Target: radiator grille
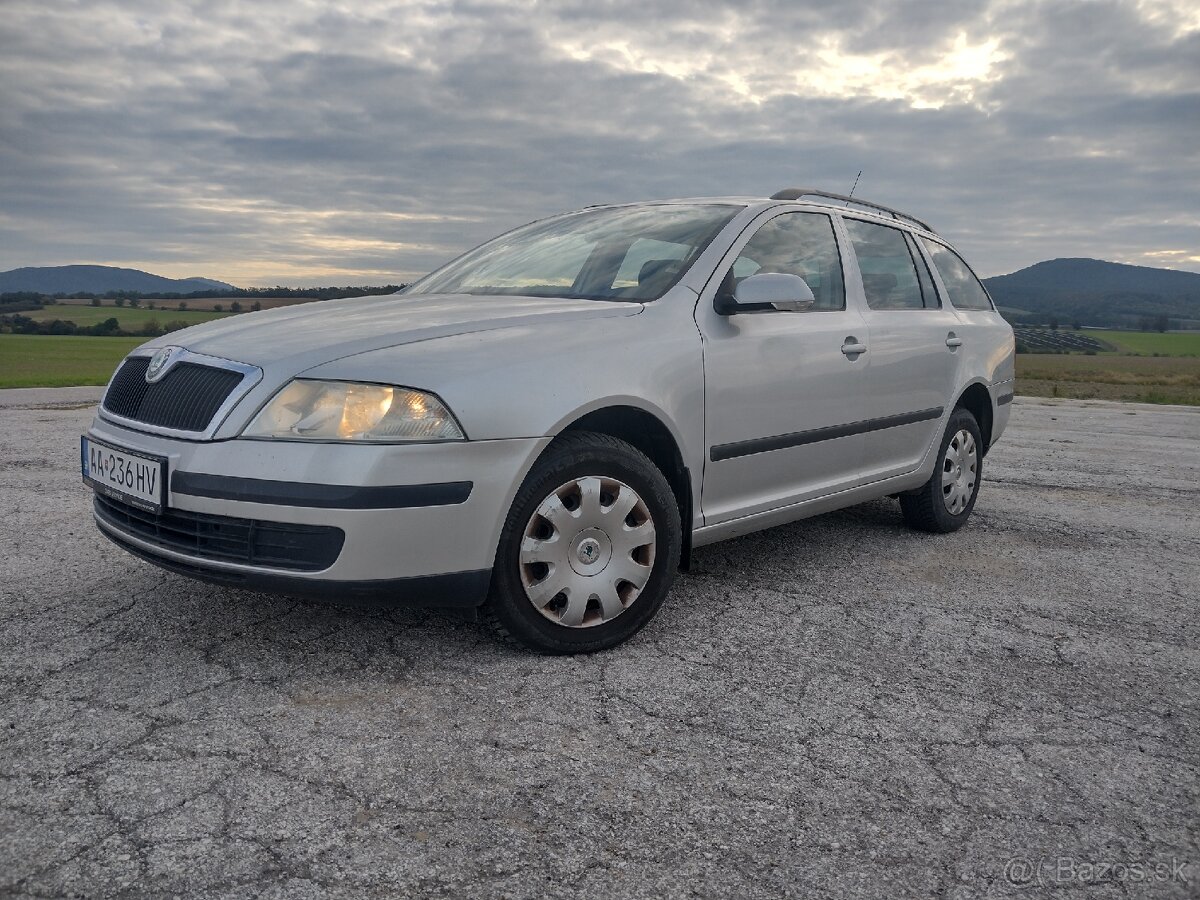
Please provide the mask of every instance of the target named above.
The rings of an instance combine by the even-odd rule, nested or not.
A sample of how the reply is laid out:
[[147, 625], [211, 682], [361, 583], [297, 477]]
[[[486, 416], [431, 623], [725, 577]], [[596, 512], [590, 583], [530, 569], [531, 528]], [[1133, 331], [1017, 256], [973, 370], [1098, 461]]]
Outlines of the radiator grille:
[[340, 554], [345, 538], [344, 531], [335, 527], [261, 521], [169, 509], [158, 515], [144, 511], [114, 499], [97, 494], [93, 500], [99, 518], [120, 531], [162, 548], [204, 559], [299, 571], [318, 571], [330, 567]]
[[150, 357], [129, 357], [120, 367], [104, 397], [103, 408], [112, 414], [154, 426], [190, 432], [204, 432], [219, 409], [245, 377], [241, 372], [186, 361], [177, 363], [158, 382], [148, 383], [145, 379]]

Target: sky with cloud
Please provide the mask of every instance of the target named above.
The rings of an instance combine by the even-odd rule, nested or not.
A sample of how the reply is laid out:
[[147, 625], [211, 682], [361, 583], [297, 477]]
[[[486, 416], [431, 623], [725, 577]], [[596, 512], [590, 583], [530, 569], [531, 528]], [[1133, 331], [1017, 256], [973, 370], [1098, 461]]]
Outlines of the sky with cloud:
[[551, 213], [594, 203], [683, 196], [765, 195], [794, 184], [847, 192], [861, 168], [858, 195], [917, 214], [955, 242], [984, 275], [1000, 274], [1055, 256], [1087, 256], [1200, 271], [1200, 0], [908, 0], [807, 3], [790, 0], [454, 0], [450, 2], [185, 2], [181, 0], [5, 0], [0, 29], [0, 269], [81, 262], [131, 266], [170, 276], [205, 275], [241, 285], [407, 281], [505, 228]]

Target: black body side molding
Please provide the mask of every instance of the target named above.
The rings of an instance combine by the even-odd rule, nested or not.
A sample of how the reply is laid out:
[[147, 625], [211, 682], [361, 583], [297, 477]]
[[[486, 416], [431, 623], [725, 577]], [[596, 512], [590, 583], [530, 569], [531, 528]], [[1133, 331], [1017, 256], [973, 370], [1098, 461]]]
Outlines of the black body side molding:
[[805, 431], [716, 445], [710, 448], [710, 460], [715, 462], [760, 453], [783, 449], [936, 419], [943, 415], [944, 407], [938, 407], [901, 414]]

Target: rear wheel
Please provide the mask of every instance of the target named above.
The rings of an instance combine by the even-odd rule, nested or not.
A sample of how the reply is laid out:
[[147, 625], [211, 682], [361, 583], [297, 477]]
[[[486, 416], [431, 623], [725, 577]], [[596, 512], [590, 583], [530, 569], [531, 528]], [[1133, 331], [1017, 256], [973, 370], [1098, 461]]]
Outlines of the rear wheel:
[[528, 476], [514, 499], [501, 536], [487, 606], [501, 631], [528, 647], [551, 653], [589, 652], [609, 648], [626, 640], [647, 624], [662, 604], [678, 566], [681, 540], [680, 514], [669, 484], [656, 466], [632, 445], [607, 435], [580, 431], [556, 439]]
[[951, 415], [940, 446], [937, 465], [929, 480], [921, 488], [900, 495], [900, 504], [906, 521], [912, 528], [937, 533], [948, 533], [963, 527], [970, 515], [977, 498], [982, 470], [982, 440], [978, 424], [971, 412], [959, 407]]

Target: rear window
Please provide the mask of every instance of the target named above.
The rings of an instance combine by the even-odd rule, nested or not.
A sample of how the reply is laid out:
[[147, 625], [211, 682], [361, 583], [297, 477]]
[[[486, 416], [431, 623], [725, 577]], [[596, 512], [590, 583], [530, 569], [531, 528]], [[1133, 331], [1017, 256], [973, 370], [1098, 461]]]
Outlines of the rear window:
[[921, 239], [940, 275], [952, 305], [959, 309], [992, 310], [992, 304], [982, 284], [962, 259], [953, 251], [944, 245], [925, 238]]

